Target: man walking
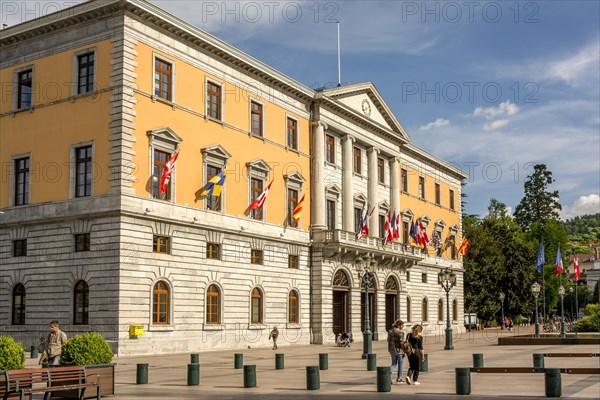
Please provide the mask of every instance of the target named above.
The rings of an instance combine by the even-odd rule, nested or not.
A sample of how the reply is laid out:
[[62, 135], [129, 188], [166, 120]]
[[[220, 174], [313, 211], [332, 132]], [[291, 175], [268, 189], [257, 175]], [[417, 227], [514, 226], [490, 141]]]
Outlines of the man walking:
[[269, 340], [273, 339], [273, 350], [278, 349], [277, 344], [277, 339], [279, 334], [278, 330], [276, 326], [275, 325], [269, 335]]
[[51, 321], [49, 326], [50, 332], [47, 338], [45, 351], [48, 359], [48, 363], [49, 367], [58, 366], [60, 365], [60, 357], [61, 353], [62, 345], [67, 342], [67, 337], [65, 333], [60, 330], [58, 321], [55, 320]]

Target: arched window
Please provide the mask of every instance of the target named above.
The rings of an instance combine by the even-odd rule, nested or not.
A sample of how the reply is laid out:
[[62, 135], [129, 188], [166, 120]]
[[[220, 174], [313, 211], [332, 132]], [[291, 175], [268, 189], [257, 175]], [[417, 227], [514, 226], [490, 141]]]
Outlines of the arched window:
[[443, 301], [444, 300], [440, 299], [438, 301], [438, 320], [439, 322], [443, 322], [444, 318], [443, 311]]
[[255, 324], [259, 324], [263, 322], [263, 298], [260, 289], [254, 288], [251, 294], [251, 323]]
[[74, 291], [74, 324], [79, 325], [84, 325], [89, 323], [89, 287], [87, 283], [83, 280], [78, 282], [75, 286]]
[[221, 305], [220, 296], [220, 290], [217, 285], [213, 284], [208, 287], [207, 291], [206, 306], [206, 324], [221, 324], [220, 309], [220, 303]]
[[153, 302], [152, 323], [156, 325], [169, 325], [169, 311], [170, 303], [169, 305], [170, 298], [169, 287], [166, 282], [162, 281], [158, 281], [155, 285], [153, 291]]
[[452, 309], [452, 319], [453, 321], [457, 321], [458, 319], [458, 307], [457, 300], [455, 299], [453, 300]]
[[411, 301], [410, 297], [407, 297], [406, 300], [406, 308], [407, 306], [406, 314], [406, 318], [407, 322], [411, 322]]
[[18, 284], [13, 288], [13, 292], [12, 325], [25, 325], [25, 299], [26, 293], [25, 288], [22, 284]]
[[298, 303], [299, 298], [298, 294], [296, 290], [291, 290], [288, 296], [288, 323], [299, 323], [299, 301]]
[[424, 322], [428, 321], [428, 302], [427, 298], [424, 298], [422, 302], [422, 321]]

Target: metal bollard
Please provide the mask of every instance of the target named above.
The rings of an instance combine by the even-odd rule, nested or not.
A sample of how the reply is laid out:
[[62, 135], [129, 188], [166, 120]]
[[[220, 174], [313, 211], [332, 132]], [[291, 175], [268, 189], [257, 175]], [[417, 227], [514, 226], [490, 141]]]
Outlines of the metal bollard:
[[199, 373], [200, 365], [197, 363], [190, 363], [188, 365], [187, 380], [187, 384], [188, 386], [199, 385], [199, 379], [200, 381]]
[[455, 368], [455, 372], [456, 392], [457, 395], [470, 395], [471, 391], [470, 368]]
[[320, 370], [328, 370], [328, 353], [319, 353], [319, 366]]
[[422, 372], [428, 372], [428, 354], [424, 354], [424, 360], [419, 363], [419, 371]]
[[372, 353], [368, 353], [370, 354], [367, 354], [367, 369], [368, 371], [372, 371], [376, 370], [376, 354]]
[[377, 367], [377, 392], [391, 392], [391, 378], [390, 367], [384, 366], [386, 367]]
[[545, 371], [545, 393], [546, 397], [562, 397], [561, 373], [559, 368], [546, 368]]
[[190, 355], [190, 363], [195, 364], [199, 364], [199, 355], [198, 353], [194, 353]]
[[483, 354], [472, 354], [473, 360], [473, 368], [484, 368], [484, 363]]
[[320, 379], [319, 366], [307, 366], [306, 369], [306, 374], [307, 390], [316, 390], [320, 389]]
[[280, 353], [281, 354], [275, 354], [275, 369], [277, 370], [284, 369], [284, 354]]
[[31, 347], [31, 358], [37, 358], [38, 356], [38, 350], [37, 346], [33, 345]]
[[242, 369], [243, 365], [243, 354], [241, 353], [238, 353], [234, 354], [234, 368], [237, 369]]
[[533, 367], [543, 369], [544, 367], [544, 354], [542, 353], [534, 353], [533, 356]]
[[244, 365], [243, 368], [244, 382], [244, 386], [245, 388], [249, 388], [256, 387], [256, 365]]
[[146, 363], [140, 363], [142, 364], [137, 364], [136, 371], [136, 384], [147, 384], [148, 382], [148, 364]]

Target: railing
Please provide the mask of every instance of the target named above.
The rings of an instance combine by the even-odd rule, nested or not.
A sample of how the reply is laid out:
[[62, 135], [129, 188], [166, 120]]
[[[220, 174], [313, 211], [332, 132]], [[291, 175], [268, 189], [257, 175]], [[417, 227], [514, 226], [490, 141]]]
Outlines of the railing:
[[337, 230], [330, 230], [324, 231], [315, 232], [313, 241], [327, 243], [333, 243], [355, 247], [362, 248], [365, 250], [375, 250], [384, 253], [394, 253], [407, 256], [413, 256], [422, 259], [421, 248], [414, 246], [396, 242], [391, 242], [386, 245], [383, 244], [383, 240], [379, 238], [369, 237], [363, 237], [360, 239], [356, 239], [356, 234], [352, 232]]

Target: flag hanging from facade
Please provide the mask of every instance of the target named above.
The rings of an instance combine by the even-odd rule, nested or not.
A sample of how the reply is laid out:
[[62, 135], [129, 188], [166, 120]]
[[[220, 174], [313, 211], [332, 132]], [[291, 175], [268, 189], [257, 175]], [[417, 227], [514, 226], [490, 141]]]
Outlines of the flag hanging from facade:
[[369, 235], [369, 221], [374, 211], [374, 207], [372, 208], [370, 212], [369, 213], [369, 209], [370, 205], [366, 205], [366, 210], [363, 206], [363, 210], [361, 213], [361, 217], [359, 223], [359, 227], [358, 231], [356, 235], [357, 240], [359, 240], [363, 237]]
[[391, 233], [391, 216], [389, 210], [386, 215], [386, 219], [385, 220], [383, 234], [384, 234], [383, 243], [385, 246], [391, 240], [393, 236]]
[[470, 248], [470, 243], [466, 237], [467, 236], [465, 236], [458, 250], [458, 253], [463, 255], [463, 256], [467, 254], [468, 250], [469, 246]]
[[580, 274], [579, 265], [579, 260], [576, 254], [574, 252], [573, 255], [573, 261], [574, 267], [575, 281], [577, 282], [579, 279]]
[[416, 245], [417, 244], [418, 244], [417, 230], [416, 225], [414, 221], [414, 219], [411, 220], [411, 225], [409, 233], [409, 237], [412, 238]]
[[560, 244], [557, 249], [556, 264], [556, 273], [557, 277], [560, 273], [562, 273], [564, 269], [563, 267], [563, 263], [560, 248]]
[[435, 229], [432, 233], [430, 242], [429, 244], [433, 247], [436, 252], [442, 247], [441, 238], [439, 234]]
[[452, 236], [449, 232], [442, 246], [441, 251], [443, 252], [449, 247], [451, 247], [455, 245], [455, 238], [453, 234]]
[[262, 208], [265, 202], [273, 181], [271, 181], [271, 182], [266, 188], [257, 198], [249, 207], [251, 209], [257, 209]]
[[225, 173], [226, 172], [222, 171], [211, 178], [204, 187], [204, 189], [200, 195], [207, 197], [211, 196], [220, 197], [225, 181]]
[[395, 238], [398, 242], [399, 241], [400, 233], [399, 234], [400, 226], [400, 214], [399, 212], [396, 216], [396, 223], [395, 221], [396, 228], [394, 234], [394, 240]]
[[537, 257], [536, 264], [535, 264], [538, 273], [542, 273], [544, 264], [545, 264], [545, 256], [544, 251], [543, 240], [540, 244]]
[[424, 249], [429, 241], [429, 239], [426, 230], [420, 218], [418, 221], [418, 230], [417, 228], [418, 235], [417, 233], [418, 239], [418, 244]]
[[304, 198], [305, 200], [305, 195], [304, 193], [302, 197], [300, 200], [293, 211], [293, 218], [297, 224], [300, 219], [301, 213], [303, 208]]
[[388, 233], [389, 239], [388, 241], [392, 241], [393, 239], [397, 237], [397, 232], [396, 215], [395, 210], [390, 220], [390, 228]]
[[175, 155], [168, 160], [164, 167], [162, 174], [160, 185], [159, 194], [159, 198], [164, 193], [168, 185], [178, 157], [179, 152], [175, 154]]

